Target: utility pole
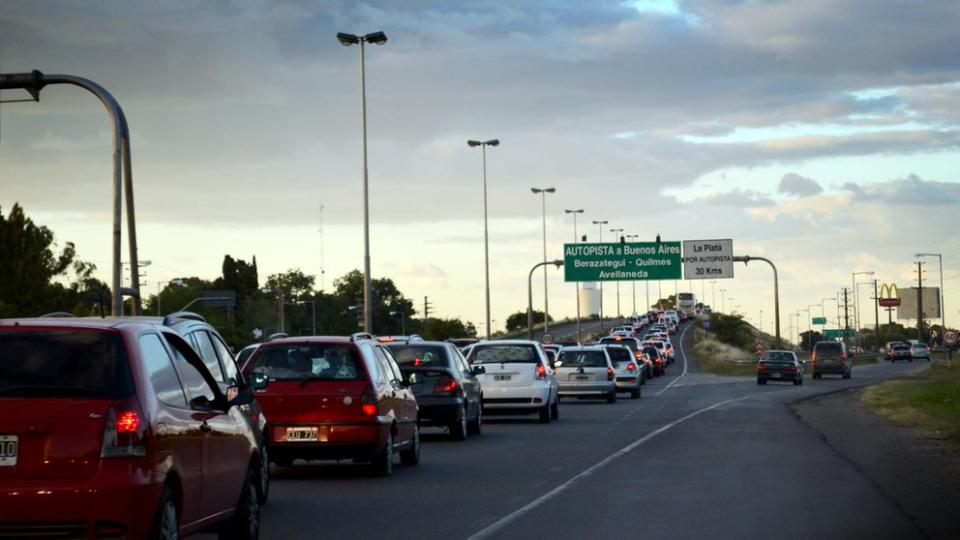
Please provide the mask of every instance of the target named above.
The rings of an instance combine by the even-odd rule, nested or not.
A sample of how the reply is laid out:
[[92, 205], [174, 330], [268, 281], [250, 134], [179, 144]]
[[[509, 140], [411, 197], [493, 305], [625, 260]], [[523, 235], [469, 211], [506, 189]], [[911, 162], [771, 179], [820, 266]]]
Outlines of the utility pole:
[[918, 340], [922, 342], [923, 340], [923, 335], [924, 315], [922, 298], [922, 276], [923, 270], [922, 265], [925, 264], [921, 261], [917, 261], [918, 268], [917, 272], [918, 274], [917, 311], [918, 323], [917, 321]]
[[844, 344], [848, 345], [848, 341], [850, 330], [849, 310], [848, 295], [848, 289], [844, 286], [843, 293], [844, 317]]
[[424, 296], [424, 323], [426, 323], [429, 317], [430, 312], [431, 304], [428, 299], [428, 296]]
[[876, 278], [873, 280], [874, 292], [874, 296], [873, 298], [875, 310], [875, 328], [876, 344], [875, 349], [879, 347], [882, 342], [881, 337], [881, 332], [879, 324], [879, 305], [878, 286], [878, 282]]

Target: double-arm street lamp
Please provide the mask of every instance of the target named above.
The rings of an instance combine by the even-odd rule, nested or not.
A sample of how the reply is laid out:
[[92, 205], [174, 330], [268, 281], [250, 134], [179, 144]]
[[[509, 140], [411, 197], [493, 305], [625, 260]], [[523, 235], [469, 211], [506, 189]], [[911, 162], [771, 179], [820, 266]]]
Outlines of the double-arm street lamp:
[[[555, 187], [539, 188], [533, 187], [531, 190], [533, 194], [540, 194], [542, 201], [542, 223], [543, 245], [543, 262], [547, 263], [546, 232], [546, 208], [545, 206], [546, 194], [551, 194], [556, 192]], [[544, 281], [544, 332], [549, 332], [548, 323], [549, 316], [548, 303], [548, 273], [545, 265], [543, 273]]]
[[381, 30], [370, 34], [358, 35], [343, 33], [338, 33], [337, 38], [342, 45], [347, 46], [358, 44], [360, 48], [361, 106], [362, 175], [362, 211], [364, 246], [364, 274], [363, 307], [364, 329], [367, 333], [373, 333], [372, 316], [372, 301], [370, 256], [369, 217], [369, 203], [367, 149], [366, 109], [365, 86], [365, 43], [372, 43], [380, 46], [387, 42], [387, 37]]
[[486, 157], [486, 146], [497, 147], [500, 143], [499, 139], [491, 139], [486, 141], [470, 140], [466, 141], [469, 147], [481, 147], [482, 159], [483, 201], [484, 243], [485, 290], [486, 322], [486, 338], [488, 341], [491, 337], [490, 277], [489, 276], [489, 250], [487, 188]]
[[[576, 326], [577, 342], [581, 343], [581, 332], [580, 309], [579, 282], [575, 282], [576, 292]], [[564, 209], [565, 213], [573, 216], [574, 226], [574, 243], [578, 243], [579, 239], [577, 229], [577, 215], [585, 213], [583, 209]]]

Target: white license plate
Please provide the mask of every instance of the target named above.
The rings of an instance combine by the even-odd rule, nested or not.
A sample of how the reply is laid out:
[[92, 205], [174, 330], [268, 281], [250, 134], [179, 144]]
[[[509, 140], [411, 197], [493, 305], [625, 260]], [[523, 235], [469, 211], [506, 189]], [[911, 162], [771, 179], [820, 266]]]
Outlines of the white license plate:
[[578, 375], [577, 377], [576, 375], [576, 380], [582, 381], [586, 381], [589, 380], [590, 377], [586, 375]]
[[772, 377], [775, 378], [781, 378], [781, 374], [779, 373], [772, 373]]
[[495, 381], [510, 381], [512, 377], [511, 375], [495, 375], [494, 378]]
[[286, 439], [289, 442], [314, 442], [318, 440], [318, 430], [315, 426], [311, 428], [287, 428]]
[[14, 466], [17, 464], [19, 443], [18, 436], [14, 435], [0, 435], [0, 466]]

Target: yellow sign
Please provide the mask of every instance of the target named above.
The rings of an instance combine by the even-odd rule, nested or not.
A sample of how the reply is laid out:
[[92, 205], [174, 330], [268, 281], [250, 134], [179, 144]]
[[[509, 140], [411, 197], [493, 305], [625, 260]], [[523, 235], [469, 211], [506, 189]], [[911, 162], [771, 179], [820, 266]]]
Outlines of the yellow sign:
[[896, 307], [900, 306], [901, 302], [899, 291], [896, 284], [884, 284], [879, 288], [878, 299], [878, 305], [885, 307]]

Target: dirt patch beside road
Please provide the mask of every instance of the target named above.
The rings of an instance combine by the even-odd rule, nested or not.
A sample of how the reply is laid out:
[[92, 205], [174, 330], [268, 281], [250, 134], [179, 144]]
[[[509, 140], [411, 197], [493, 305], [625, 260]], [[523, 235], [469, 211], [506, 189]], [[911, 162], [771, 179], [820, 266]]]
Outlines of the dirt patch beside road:
[[[960, 451], [946, 441], [930, 437], [915, 429], [894, 424], [870, 412], [864, 405], [862, 399], [863, 390], [855, 388], [794, 403], [793, 408], [803, 422], [822, 434], [829, 444], [847, 459], [868, 478], [931, 538], [960, 538], [960, 519], [957, 514], [960, 504]], [[856, 508], [856, 501], [825, 501], [826, 504], [840, 503], [840, 507]], [[850, 517], [855, 518], [855, 509]]]

